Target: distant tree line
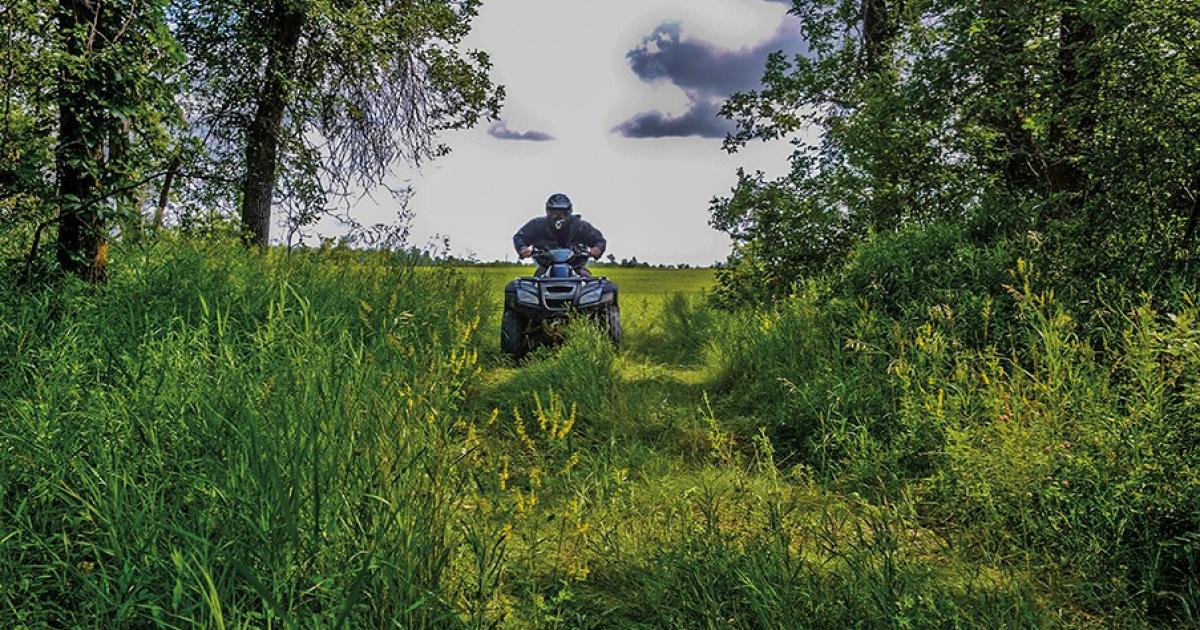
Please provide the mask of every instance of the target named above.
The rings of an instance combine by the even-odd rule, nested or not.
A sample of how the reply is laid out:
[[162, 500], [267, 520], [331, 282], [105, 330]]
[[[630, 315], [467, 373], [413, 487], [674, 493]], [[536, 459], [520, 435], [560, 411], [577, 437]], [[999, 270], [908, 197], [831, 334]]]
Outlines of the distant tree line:
[[689, 269], [694, 267], [687, 263], [663, 263], [653, 264], [643, 261], [639, 261], [636, 256], [618, 259], [613, 254], [609, 254], [606, 259], [608, 265], [620, 267], [635, 267], [665, 269]]
[[[707, 268], [703, 265], [694, 265], [687, 263], [651, 263], [639, 260], [635, 257], [618, 259], [611, 255], [603, 262], [596, 261], [593, 266], [602, 267], [616, 267], [666, 269], [682, 269]], [[429, 256], [440, 263], [458, 266], [527, 266], [527, 263], [516, 261], [482, 261], [472, 256], [462, 257], [441, 253], [435, 248], [426, 248], [422, 251], [430, 252]], [[724, 263], [714, 263], [713, 267], [721, 267]]]
[[33, 242], [30, 259], [38, 258], [37, 242], [54, 237], [56, 263], [65, 271], [93, 280], [104, 279], [109, 240], [114, 234], [159, 229], [172, 206], [183, 229], [209, 230], [232, 224], [250, 245], [266, 246], [275, 208], [283, 208], [289, 234], [344, 205], [356, 191], [380, 184], [395, 162], [418, 164], [448, 151], [434, 140], [436, 131], [468, 127], [497, 113], [504, 93], [488, 79], [489, 61], [484, 52], [458, 50], [480, 3], [476, 0], [13, 0], [0, 7], [0, 117], [0, 236], [7, 251], [18, 241]]

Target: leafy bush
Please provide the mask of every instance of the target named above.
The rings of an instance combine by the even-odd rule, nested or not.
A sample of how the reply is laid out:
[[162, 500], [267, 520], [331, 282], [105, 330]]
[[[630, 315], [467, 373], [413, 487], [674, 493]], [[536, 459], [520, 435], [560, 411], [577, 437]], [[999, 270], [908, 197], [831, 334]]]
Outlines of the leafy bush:
[[1106, 332], [1107, 351], [1099, 354], [1081, 335], [1074, 320], [1048, 295], [1025, 291], [1018, 302], [1023, 352], [949, 350], [932, 326], [921, 331], [907, 357], [899, 359], [894, 371], [902, 379], [901, 419], [908, 431], [925, 426], [941, 439], [926, 439], [938, 462], [928, 481], [930, 511], [954, 520], [986, 548], [1027, 553], [1031, 564], [1068, 573], [1082, 598], [1097, 610], [1119, 608], [1154, 613], [1173, 611], [1194, 623], [1200, 595], [1200, 451], [1200, 389], [1200, 328], [1195, 307], [1164, 317], [1146, 305], [1131, 311], [1121, 328]]
[[927, 226], [909, 227], [893, 234], [881, 234], [854, 249], [844, 265], [831, 278], [836, 293], [850, 300], [861, 300], [888, 315], [914, 326], [928, 319], [930, 308], [949, 308], [955, 315], [954, 320], [959, 327], [956, 336], [963, 341], [975, 344], [985, 343], [993, 320], [1006, 321], [1010, 312], [994, 313], [997, 307], [1003, 308], [1006, 302], [997, 299], [1005, 294], [1004, 285], [1010, 280], [1006, 273], [1017, 261], [1011, 245], [1005, 241], [987, 245], [973, 244], [964, 228], [955, 223], [939, 222]]

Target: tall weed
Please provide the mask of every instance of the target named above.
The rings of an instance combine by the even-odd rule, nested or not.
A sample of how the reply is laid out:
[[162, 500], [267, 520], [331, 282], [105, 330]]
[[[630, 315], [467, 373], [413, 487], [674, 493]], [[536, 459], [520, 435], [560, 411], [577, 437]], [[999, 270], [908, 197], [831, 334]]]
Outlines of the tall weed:
[[912, 491], [926, 523], [954, 532], [973, 548], [1039, 571], [1081, 609], [1107, 612], [1130, 623], [1153, 619], [1195, 624], [1200, 598], [1200, 452], [1197, 380], [1200, 370], [1200, 325], [1196, 308], [1184, 297], [1181, 308], [1159, 313], [1149, 300], [1091, 314], [1082, 324], [1044, 288], [1028, 264], [1021, 261], [1005, 283], [1007, 294], [986, 310], [982, 328], [950, 304], [925, 302], [924, 321], [908, 320], [926, 297], [916, 296], [896, 314], [865, 301], [851, 306], [831, 296], [816, 281], [770, 310], [741, 312], [722, 323], [721, 344], [711, 347], [724, 392], [729, 393], [746, 435], [762, 425], [778, 443], [783, 461], [799, 460], [836, 487], [879, 498]]
[[1200, 328], [1194, 307], [1164, 317], [1146, 305], [1129, 310], [1123, 327], [1104, 340], [1108, 352], [1097, 353], [1049, 292], [1033, 292], [1027, 286], [1017, 297], [1022, 348], [1008, 352], [938, 351], [929, 342], [929, 327], [912, 351], [926, 367], [916, 372], [903, 358], [897, 371], [905, 375], [901, 406], [906, 426], [937, 426], [945, 444], [928, 484], [930, 510], [954, 521], [988, 549], [1023, 552], [1030, 564], [1066, 575], [1081, 600], [1097, 610], [1129, 609], [1145, 614], [1166, 614], [1195, 623], [1199, 592], [1200, 544], [1200, 441], [1197, 437], [1196, 375], [1200, 373]]
[[492, 546], [467, 542], [497, 534], [459, 524], [472, 474], [454, 455], [456, 413], [465, 386], [477, 373], [474, 337], [480, 309], [453, 274], [415, 269], [401, 261], [337, 250], [255, 256], [234, 245], [197, 245], [179, 240], [135, 268], [119, 269], [108, 286], [96, 289], [72, 283], [38, 292], [9, 292], [1, 305], [0, 434], [0, 517], [5, 534], [0, 540], [0, 617], [6, 625], [340, 625], [442, 626], [476, 620], [492, 591], [467, 586], [466, 574], [487, 577], [490, 559], [473, 573], [450, 570]]

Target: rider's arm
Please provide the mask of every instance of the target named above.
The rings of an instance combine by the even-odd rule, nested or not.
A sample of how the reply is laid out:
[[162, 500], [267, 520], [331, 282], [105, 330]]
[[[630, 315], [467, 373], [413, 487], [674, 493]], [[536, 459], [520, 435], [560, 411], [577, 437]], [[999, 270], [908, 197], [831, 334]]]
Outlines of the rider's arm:
[[583, 243], [594, 250], [598, 249], [600, 252], [593, 257], [598, 258], [605, 252], [607, 243], [601, 232], [589, 223], [583, 220], [579, 234]]
[[519, 253], [524, 249], [533, 245], [536, 239], [535, 234], [537, 219], [533, 219], [528, 222], [519, 230], [514, 234], [513, 239], [514, 249]]

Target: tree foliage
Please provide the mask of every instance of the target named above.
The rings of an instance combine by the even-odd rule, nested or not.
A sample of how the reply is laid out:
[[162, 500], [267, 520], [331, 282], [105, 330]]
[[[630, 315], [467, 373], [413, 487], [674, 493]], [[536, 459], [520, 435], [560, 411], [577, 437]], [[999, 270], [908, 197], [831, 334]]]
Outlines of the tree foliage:
[[241, 211], [245, 226], [259, 243], [265, 244], [270, 223], [253, 223], [248, 204], [277, 202], [286, 208], [290, 225], [301, 225], [326, 212], [337, 199], [382, 183], [390, 168], [399, 162], [417, 165], [448, 150], [435, 139], [439, 131], [468, 127], [498, 111], [503, 92], [486, 76], [490, 65], [486, 52], [457, 50], [477, 10], [479, 2], [368, 0], [280, 0], [269, 2], [181, 0], [174, 5], [179, 37], [192, 61], [193, 87], [187, 95], [189, 127], [199, 146], [194, 169], [202, 174], [188, 192], [207, 206]]
[[[1200, 6], [1186, 0], [1028, 0], [1023, 2], [940, 0], [796, 0], [790, 13], [799, 20], [810, 51], [806, 56], [771, 56], [761, 90], [734, 95], [722, 111], [738, 123], [725, 145], [731, 152], [757, 139], [796, 138], [791, 173], [778, 181], [743, 175], [732, 196], [714, 200], [712, 224], [732, 234], [739, 246], [725, 285], [733, 294], [759, 285], [771, 294], [787, 293], [794, 280], [843, 259], [849, 247], [903, 227], [950, 220], [971, 226], [971, 235], [984, 241], [1032, 235], [1041, 244], [1042, 268], [1063, 282], [1084, 285], [1099, 277], [1146, 287], [1166, 277], [1195, 271], [1200, 161]], [[812, 128], [819, 130], [817, 141], [805, 141], [798, 134]], [[799, 238], [800, 249], [777, 246]], [[784, 248], [790, 255], [765, 256]]]
[[438, 132], [466, 127], [497, 113], [504, 91], [490, 81], [487, 54], [459, 49], [480, 3], [476, 0], [274, 0], [270, 2], [170, 0], [15, 0], [0, 7], [0, 99], [0, 224], [7, 251], [34, 243], [29, 262], [39, 259], [37, 244], [57, 234], [57, 261], [60, 268], [97, 281], [103, 279], [108, 243], [118, 226], [138, 232], [147, 213], [159, 227], [173, 199], [183, 227], [211, 225], [240, 214], [253, 242], [266, 244], [276, 206], [284, 207], [291, 234], [351, 198], [381, 184], [396, 163], [419, 165], [449, 150], [437, 141]]
[[46, 36], [48, 15], [44, 7], [30, 0], [19, 0], [7, 4], [0, 12], [0, 80], [2, 84], [0, 114], [0, 238], [6, 250], [14, 249], [12, 240], [27, 238], [30, 233], [29, 224], [50, 218], [50, 202], [54, 196], [53, 181], [54, 138], [51, 130], [55, 124], [53, 106], [54, 71], [52, 39]]
[[11, 224], [57, 224], [58, 237], [57, 258], [61, 268], [97, 280], [104, 278], [109, 222], [135, 215], [139, 189], [151, 179], [177, 119], [172, 78], [182, 59], [166, 24], [164, 1], [107, 2], [24, 0], [5, 7], [2, 22], [7, 35], [0, 54], [8, 61], [0, 149], [5, 158], [0, 170], [0, 190], [8, 200], [2, 204]]

